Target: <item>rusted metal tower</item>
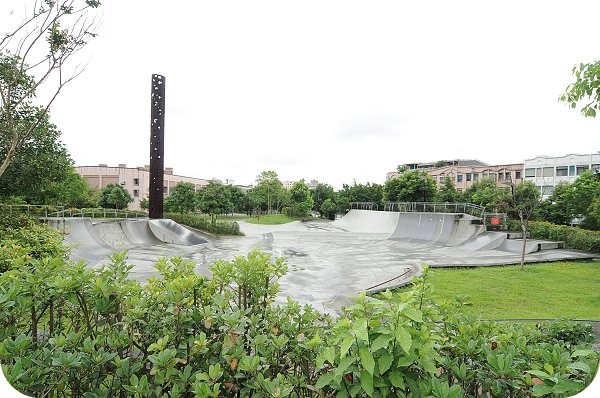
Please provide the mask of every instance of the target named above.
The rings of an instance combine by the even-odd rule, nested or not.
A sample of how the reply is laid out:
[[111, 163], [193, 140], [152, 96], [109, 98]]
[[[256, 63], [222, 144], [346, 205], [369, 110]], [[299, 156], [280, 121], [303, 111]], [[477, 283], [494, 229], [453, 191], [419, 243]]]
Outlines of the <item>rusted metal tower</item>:
[[151, 109], [150, 155], [150, 172], [149, 195], [149, 218], [154, 219], [158, 219], [163, 218], [163, 212], [164, 194], [163, 190], [164, 176], [164, 124], [165, 102], [165, 77], [157, 74], [152, 74]]

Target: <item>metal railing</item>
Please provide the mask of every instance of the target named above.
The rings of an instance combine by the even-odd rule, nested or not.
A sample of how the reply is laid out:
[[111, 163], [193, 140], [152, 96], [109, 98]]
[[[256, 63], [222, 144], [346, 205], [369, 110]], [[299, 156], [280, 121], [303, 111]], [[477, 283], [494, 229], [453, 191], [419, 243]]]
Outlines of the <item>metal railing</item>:
[[41, 218], [56, 218], [79, 217], [102, 218], [146, 218], [149, 216], [144, 212], [125, 209], [126, 210], [98, 208], [66, 209], [62, 206], [40, 205], [22, 205], [0, 204], [0, 208], [4, 209], [10, 215], [26, 214], [32, 216], [37, 216]]
[[446, 213], [462, 213], [471, 215], [477, 217], [483, 218], [485, 211], [485, 207], [473, 204], [467, 203], [434, 202], [433, 202], [384, 202], [384, 211], [401, 212], [423, 212]]
[[365, 210], [373, 210], [378, 211], [378, 207], [377, 203], [373, 202], [350, 202], [350, 209]]

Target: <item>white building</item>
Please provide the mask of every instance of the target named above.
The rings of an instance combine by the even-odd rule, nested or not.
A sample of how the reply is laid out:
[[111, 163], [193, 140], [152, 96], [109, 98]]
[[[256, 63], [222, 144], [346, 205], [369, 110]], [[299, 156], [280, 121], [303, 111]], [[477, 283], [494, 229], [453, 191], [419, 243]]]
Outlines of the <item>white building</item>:
[[544, 156], [538, 156], [532, 159], [526, 159], [524, 163], [524, 179], [534, 182], [541, 190], [543, 197], [546, 198], [551, 195], [556, 185], [561, 182], [573, 183], [579, 175], [590, 169], [600, 172], [600, 152], [592, 154], [587, 154], [583, 155], [577, 154], [570, 154], [558, 157]]

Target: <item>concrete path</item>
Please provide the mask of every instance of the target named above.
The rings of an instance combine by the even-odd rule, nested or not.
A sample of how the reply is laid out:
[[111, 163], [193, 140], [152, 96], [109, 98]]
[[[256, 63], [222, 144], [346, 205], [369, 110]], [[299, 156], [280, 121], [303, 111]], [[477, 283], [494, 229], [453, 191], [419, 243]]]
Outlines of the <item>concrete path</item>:
[[[480, 227], [452, 214], [398, 213], [351, 210], [344, 218], [334, 221], [293, 222], [282, 225], [261, 225], [239, 222], [244, 237], [213, 237], [195, 233], [183, 227], [145, 221], [129, 221], [124, 224], [105, 225], [80, 219], [68, 223], [70, 233], [66, 242], [80, 244], [73, 254], [73, 260], [82, 259], [95, 267], [112, 251], [128, 249], [130, 263], [135, 265], [131, 277], [142, 282], [157, 274], [154, 265], [160, 257], [180, 256], [196, 263], [196, 272], [210, 277], [210, 268], [216, 259], [232, 260], [235, 256], [244, 256], [257, 247], [273, 256], [287, 257], [289, 272], [280, 280], [281, 290], [278, 301], [284, 303], [287, 295], [303, 304], [307, 303], [322, 311], [335, 313], [342, 307], [353, 303], [352, 299], [362, 291], [378, 291], [407, 284], [422, 271], [422, 264], [438, 267], [482, 266], [516, 264], [520, 262], [520, 251], [502, 249], [501, 244], [507, 237], [484, 238], [477, 244], [477, 237], [482, 231]], [[572, 250], [554, 249], [529, 252], [526, 256], [526, 263], [594, 258], [592, 254]], [[180, 244], [164, 243], [174, 241], [171, 235], [179, 236]], [[166, 230], [156, 232], [157, 224]]]

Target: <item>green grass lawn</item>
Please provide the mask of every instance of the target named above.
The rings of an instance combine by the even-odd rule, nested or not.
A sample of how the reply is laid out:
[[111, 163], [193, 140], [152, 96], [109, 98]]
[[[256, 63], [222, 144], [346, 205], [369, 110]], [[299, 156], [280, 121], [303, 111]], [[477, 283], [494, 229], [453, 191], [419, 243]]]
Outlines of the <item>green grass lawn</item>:
[[471, 311], [488, 319], [524, 318], [561, 318], [600, 320], [600, 261], [594, 262], [562, 262], [526, 264], [524, 272], [520, 270], [520, 265], [513, 266], [445, 269], [441, 268], [431, 269], [433, 276], [428, 277], [434, 288], [433, 298], [439, 301], [452, 299], [461, 293], [467, 295], [473, 304]]

